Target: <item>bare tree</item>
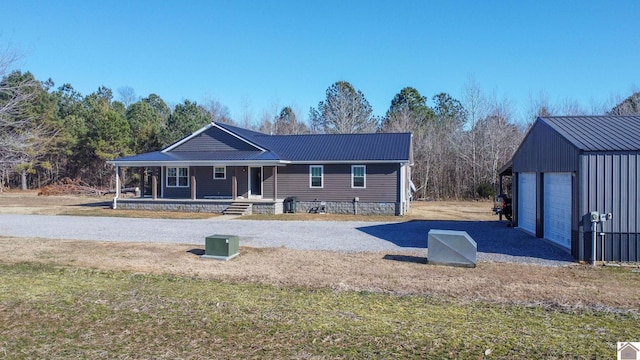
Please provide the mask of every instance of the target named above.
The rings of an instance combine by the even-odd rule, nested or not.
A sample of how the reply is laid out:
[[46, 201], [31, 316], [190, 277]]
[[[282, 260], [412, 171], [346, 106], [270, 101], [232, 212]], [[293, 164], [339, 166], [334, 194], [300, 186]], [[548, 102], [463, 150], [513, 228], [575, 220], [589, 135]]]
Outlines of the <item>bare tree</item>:
[[528, 125], [531, 125], [539, 117], [552, 116], [558, 112], [550, 102], [547, 93], [541, 90], [535, 98], [529, 93], [529, 104], [525, 116], [525, 120]]
[[216, 99], [207, 95], [202, 106], [210, 115], [213, 122], [217, 122], [226, 123], [231, 125], [235, 125], [235, 122], [231, 119], [230, 114], [228, 107], [222, 104]]
[[[15, 51], [7, 50], [0, 54], [0, 175], [0, 192], [4, 186], [4, 181], [9, 172], [16, 170], [16, 166], [30, 162], [35, 157], [41, 153], [46, 140], [44, 126], [35, 119], [33, 114], [25, 108], [35, 99], [40, 83], [31, 76], [23, 76], [18, 72], [10, 73], [11, 69], [19, 58]], [[23, 181], [25, 176], [25, 170], [23, 166]]]
[[243, 97], [241, 105], [242, 109], [242, 117], [240, 122], [240, 126], [246, 129], [253, 129], [254, 127], [253, 118], [253, 114], [251, 110], [251, 107], [249, 99], [247, 97]]
[[573, 116], [586, 115], [587, 113], [585, 109], [581, 106], [579, 102], [574, 99], [568, 98], [564, 98], [561, 102], [558, 107], [558, 114], [565, 116]]
[[622, 101], [618, 101], [618, 103], [608, 111], [608, 114], [615, 115], [640, 115], [640, 92], [635, 92], [630, 96]]
[[470, 77], [465, 85], [462, 101], [464, 108], [466, 109], [467, 119], [465, 126], [469, 130], [462, 139], [457, 139], [452, 144], [457, 147], [458, 154], [466, 164], [470, 173], [471, 185], [475, 191], [479, 184], [480, 180], [480, 167], [479, 160], [481, 155], [480, 144], [483, 141], [478, 132], [472, 131], [480, 120], [486, 117], [488, 110], [487, 99], [474, 79]]
[[140, 97], [136, 95], [135, 90], [130, 86], [125, 86], [118, 88], [118, 90], [119, 100], [124, 104], [125, 108], [128, 108], [131, 104], [135, 103], [140, 100]]

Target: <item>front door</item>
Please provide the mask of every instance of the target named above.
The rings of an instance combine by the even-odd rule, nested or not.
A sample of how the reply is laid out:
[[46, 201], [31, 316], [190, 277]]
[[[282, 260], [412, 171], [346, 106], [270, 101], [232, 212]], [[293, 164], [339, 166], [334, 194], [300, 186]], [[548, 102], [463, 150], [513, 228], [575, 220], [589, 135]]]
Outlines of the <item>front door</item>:
[[249, 197], [258, 198], [262, 198], [262, 167], [249, 167]]

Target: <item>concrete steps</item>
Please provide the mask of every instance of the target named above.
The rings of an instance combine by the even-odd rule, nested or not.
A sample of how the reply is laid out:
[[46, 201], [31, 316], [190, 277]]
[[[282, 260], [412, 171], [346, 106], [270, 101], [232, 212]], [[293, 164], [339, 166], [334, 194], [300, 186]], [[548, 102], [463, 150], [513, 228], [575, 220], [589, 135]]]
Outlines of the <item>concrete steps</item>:
[[227, 208], [223, 211], [224, 216], [225, 215], [234, 215], [238, 216], [247, 215], [252, 213], [252, 203], [240, 202], [234, 202]]

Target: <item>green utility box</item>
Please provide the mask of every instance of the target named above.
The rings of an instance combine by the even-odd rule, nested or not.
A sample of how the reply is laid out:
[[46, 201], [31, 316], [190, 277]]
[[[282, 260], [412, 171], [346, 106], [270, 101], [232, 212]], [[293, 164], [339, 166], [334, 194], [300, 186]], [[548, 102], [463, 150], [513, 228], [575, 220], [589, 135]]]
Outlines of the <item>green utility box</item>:
[[213, 235], [205, 237], [205, 254], [201, 257], [205, 258], [221, 260], [228, 260], [233, 258], [239, 254], [239, 237], [235, 235]]

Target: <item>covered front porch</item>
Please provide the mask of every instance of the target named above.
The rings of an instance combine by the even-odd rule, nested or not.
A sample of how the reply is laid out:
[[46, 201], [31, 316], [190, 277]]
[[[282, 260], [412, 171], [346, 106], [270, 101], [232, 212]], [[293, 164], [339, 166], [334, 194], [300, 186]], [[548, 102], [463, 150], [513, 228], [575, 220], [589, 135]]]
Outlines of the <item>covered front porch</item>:
[[[278, 214], [283, 212], [283, 199], [278, 198], [278, 166], [265, 166], [253, 164], [241, 165], [178, 165], [173, 164], [162, 166], [115, 166], [116, 192], [113, 201], [113, 208], [144, 210], [182, 211], [224, 213], [235, 208], [247, 208], [245, 213], [266, 214]], [[121, 183], [122, 173], [138, 174], [136, 181], [127, 183], [128, 187], [133, 185], [139, 189], [136, 197], [121, 197]]]

